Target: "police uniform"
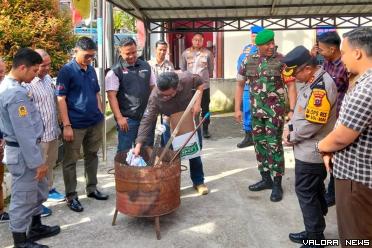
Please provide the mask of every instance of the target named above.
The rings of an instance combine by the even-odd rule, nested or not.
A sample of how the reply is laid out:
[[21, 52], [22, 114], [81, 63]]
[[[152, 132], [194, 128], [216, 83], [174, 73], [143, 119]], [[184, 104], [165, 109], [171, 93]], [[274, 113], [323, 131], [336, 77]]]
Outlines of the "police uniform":
[[60, 232], [60, 226], [46, 226], [41, 223], [42, 203], [48, 198], [48, 187], [46, 176], [39, 181], [35, 179], [38, 167], [44, 163], [40, 143], [44, 130], [41, 116], [32, 102], [32, 98], [24, 87], [21, 86], [19, 82], [14, 79], [6, 76], [0, 87], [0, 128], [3, 132], [5, 143], [4, 159], [3, 160], [12, 176], [11, 200], [9, 209], [10, 223], [9, 225], [13, 235], [15, 247], [48, 247], [32, 242], [43, 238], [54, 236]]
[[[248, 83], [246, 83], [244, 88], [243, 95], [242, 107], [243, 111], [243, 130], [247, 132], [251, 132], [252, 130], [251, 118], [250, 107], [250, 98], [249, 87]], [[249, 44], [243, 48], [243, 52], [239, 57], [237, 63], [237, 71], [239, 71], [242, 64], [246, 57], [249, 55], [257, 54], [258, 50], [257, 46], [254, 44]], [[251, 32], [252, 34], [256, 34], [261, 31], [263, 30], [263, 28], [259, 26], [252, 26], [251, 28]]]
[[[327, 205], [324, 197], [325, 191], [324, 181], [327, 174], [321, 155], [315, 149], [315, 143], [323, 138], [333, 129], [336, 117], [337, 88], [331, 76], [326, 72], [322, 68], [318, 67], [311, 79], [302, 86], [299, 90], [297, 99], [293, 115], [289, 125], [289, 133], [287, 140], [294, 144], [295, 168], [295, 188], [303, 216], [307, 239], [324, 239], [323, 233], [326, 225], [324, 217], [327, 213]], [[290, 70], [295, 70], [300, 66], [304, 66], [309, 61], [313, 59], [307, 49], [302, 46], [298, 46], [286, 55], [283, 61]]]
[[0, 109], [1, 123], [0, 128], [4, 134], [5, 144], [4, 162], [12, 176], [11, 202], [9, 210], [10, 218], [10, 231], [15, 232], [22, 233], [27, 231], [33, 216], [38, 215], [42, 213], [42, 203], [48, 198], [48, 187], [46, 177], [39, 181], [35, 180], [36, 170], [43, 163], [43, 159], [40, 144], [39, 145], [43, 132], [43, 127], [42, 120], [39, 113], [31, 102], [31, 98], [27, 94], [27, 90], [19, 84], [16, 80], [6, 76], [0, 87]]

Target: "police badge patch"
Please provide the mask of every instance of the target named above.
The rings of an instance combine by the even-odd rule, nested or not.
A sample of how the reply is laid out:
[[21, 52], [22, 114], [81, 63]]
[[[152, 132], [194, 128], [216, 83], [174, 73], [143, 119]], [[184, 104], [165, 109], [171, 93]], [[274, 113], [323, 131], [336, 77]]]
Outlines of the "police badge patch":
[[28, 115], [27, 109], [25, 105], [21, 105], [20, 107], [19, 105], [18, 111], [19, 117], [24, 117]]
[[307, 104], [305, 116], [306, 120], [315, 123], [323, 124], [327, 123], [331, 108], [330, 102], [329, 101], [327, 97], [327, 93], [324, 89], [318, 88], [314, 88], [312, 91], [310, 98]]

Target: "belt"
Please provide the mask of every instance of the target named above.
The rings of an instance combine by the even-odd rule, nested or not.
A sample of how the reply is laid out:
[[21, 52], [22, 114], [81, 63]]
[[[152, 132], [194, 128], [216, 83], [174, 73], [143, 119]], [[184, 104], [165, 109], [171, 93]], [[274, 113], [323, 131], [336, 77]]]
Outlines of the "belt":
[[[6, 141], [5, 142], [7, 146], [16, 147], [21, 147], [18, 145], [20, 144], [16, 142]], [[39, 144], [41, 142], [41, 138], [39, 138], [36, 140], [36, 144]]]
[[5, 141], [6, 145], [8, 146], [15, 147], [19, 147], [19, 144], [16, 142]]

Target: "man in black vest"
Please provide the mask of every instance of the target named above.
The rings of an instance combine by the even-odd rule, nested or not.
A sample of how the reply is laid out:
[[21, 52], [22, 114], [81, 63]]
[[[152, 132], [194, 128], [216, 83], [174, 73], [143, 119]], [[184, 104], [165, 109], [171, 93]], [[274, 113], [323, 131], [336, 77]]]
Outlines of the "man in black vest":
[[[120, 57], [118, 62], [108, 72], [105, 79], [106, 90], [110, 106], [117, 123], [118, 135], [118, 152], [132, 148], [136, 139], [139, 126], [141, 119], [146, 108], [151, 91], [155, 84], [156, 79], [148, 63], [142, 60], [137, 59], [137, 47], [136, 43], [133, 39], [128, 37], [122, 40], [119, 46]], [[151, 144], [153, 140], [153, 137], [148, 139]]]

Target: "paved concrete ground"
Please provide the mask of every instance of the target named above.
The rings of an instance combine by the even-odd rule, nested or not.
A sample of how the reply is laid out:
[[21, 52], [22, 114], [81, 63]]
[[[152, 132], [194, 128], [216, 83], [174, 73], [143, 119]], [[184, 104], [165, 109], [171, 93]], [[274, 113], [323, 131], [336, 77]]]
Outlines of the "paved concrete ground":
[[[304, 230], [303, 221], [294, 189], [294, 180], [293, 157], [290, 149], [286, 149], [287, 171], [283, 179], [284, 199], [278, 203], [273, 203], [269, 201], [270, 191], [256, 192], [248, 191], [247, 186], [259, 178], [256, 166], [254, 148], [237, 149], [236, 145], [243, 135], [238, 124], [234, 123], [233, 118], [227, 114], [212, 118], [211, 131], [213, 138], [205, 142], [203, 156], [206, 183], [210, 189], [210, 194], [203, 196], [198, 196], [192, 188], [192, 184], [188, 172], [183, 172], [181, 180], [181, 206], [173, 213], [160, 218], [162, 240], [156, 240], [152, 219], [134, 218], [119, 214], [116, 226], [110, 226], [115, 206], [115, 191], [114, 176], [106, 173], [108, 169], [113, 168], [113, 158], [116, 148], [116, 137], [114, 132], [109, 135], [108, 162], [100, 162], [99, 173], [99, 188], [110, 195], [110, 199], [106, 201], [98, 201], [85, 197], [82, 163], [78, 163], [78, 183], [80, 199], [85, 209], [83, 213], [75, 213], [68, 209], [64, 203], [46, 203], [54, 212], [52, 216], [42, 219], [47, 224], [58, 224], [62, 227], [62, 231], [58, 236], [43, 240], [39, 242], [50, 246], [67, 248], [72, 247], [128, 247], [132, 248], [155, 247], [164, 248], [175, 247], [179, 248], [202, 247], [260, 247], [264, 248], [279, 247], [288, 248], [301, 246], [291, 243], [288, 239], [288, 233]], [[335, 208], [331, 207], [327, 216], [327, 228], [325, 234], [326, 238], [338, 238], [337, 232]], [[0, 224], [0, 247], [9, 247], [12, 243], [11, 235], [6, 224]], [[62, 170], [59, 166], [55, 172], [57, 189], [63, 191]]]

